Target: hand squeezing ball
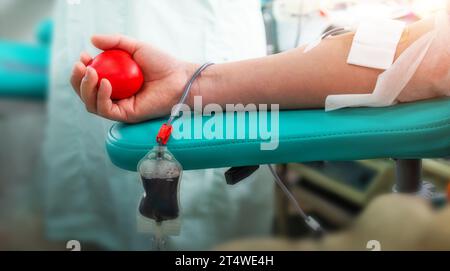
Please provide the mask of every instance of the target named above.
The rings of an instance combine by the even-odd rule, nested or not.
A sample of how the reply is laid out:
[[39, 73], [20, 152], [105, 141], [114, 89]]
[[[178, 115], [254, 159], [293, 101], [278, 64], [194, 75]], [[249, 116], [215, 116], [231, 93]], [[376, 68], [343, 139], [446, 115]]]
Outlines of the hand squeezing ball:
[[107, 79], [111, 83], [112, 91], [111, 99], [118, 100], [129, 98], [136, 94], [142, 87], [144, 80], [143, 74], [140, 68], [129, 53], [121, 50], [107, 50], [100, 54], [91, 61], [88, 66], [96, 70], [99, 78], [98, 84], [98, 88], [102, 79]]

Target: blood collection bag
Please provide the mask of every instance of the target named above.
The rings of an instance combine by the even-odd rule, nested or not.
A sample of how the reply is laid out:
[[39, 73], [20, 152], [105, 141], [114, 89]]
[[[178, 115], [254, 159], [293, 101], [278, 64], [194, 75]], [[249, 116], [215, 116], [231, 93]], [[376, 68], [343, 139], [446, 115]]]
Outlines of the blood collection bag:
[[159, 223], [170, 220], [178, 219], [180, 210], [179, 206], [179, 190], [182, 174], [182, 166], [168, 150], [166, 146], [157, 146], [143, 158], [138, 165], [138, 169], [145, 192], [140, 204], [139, 209], [140, 213], [145, 217], [153, 220]]

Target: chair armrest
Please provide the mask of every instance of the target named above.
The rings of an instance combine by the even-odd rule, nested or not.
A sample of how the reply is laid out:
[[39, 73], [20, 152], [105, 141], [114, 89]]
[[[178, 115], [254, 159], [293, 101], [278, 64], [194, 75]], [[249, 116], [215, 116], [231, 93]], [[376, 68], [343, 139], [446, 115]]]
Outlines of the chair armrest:
[[[406, 159], [429, 158], [436, 158], [450, 156], [450, 98], [407, 104], [403, 104], [385, 108], [366, 108], [346, 109], [328, 113], [323, 110], [280, 111], [279, 146], [275, 151], [262, 151], [260, 145], [264, 141], [260, 139], [246, 140], [186, 140], [170, 140], [169, 148], [186, 170], [197, 169], [244, 166], [275, 163], [322, 161], [343, 161], [382, 158], [402, 158]], [[157, 132], [165, 120], [155, 120], [135, 125], [115, 124], [110, 130], [106, 144], [108, 153], [113, 163], [123, 169], [135, 171], [139, 161], [154, 145]], [[197, 116], [204, 123], [210, 118], [202, 116]], [[249, 125], [247, 117], [246, 125]]]

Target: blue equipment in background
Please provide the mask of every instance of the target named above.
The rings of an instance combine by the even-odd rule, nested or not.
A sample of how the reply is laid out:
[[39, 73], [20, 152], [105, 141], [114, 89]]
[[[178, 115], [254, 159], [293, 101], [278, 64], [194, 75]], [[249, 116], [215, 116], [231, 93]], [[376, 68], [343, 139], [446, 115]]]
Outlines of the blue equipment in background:
[[34, 44], [26, 44], [2, 40], [0, 38], [0, 98], [35, 99], [45, 99], [47, 93], [49, 77], [50, 48], [53, 26], [52, 21], [48, 20], [41, 23], [38, 28], [36, 34], [38, 43]]

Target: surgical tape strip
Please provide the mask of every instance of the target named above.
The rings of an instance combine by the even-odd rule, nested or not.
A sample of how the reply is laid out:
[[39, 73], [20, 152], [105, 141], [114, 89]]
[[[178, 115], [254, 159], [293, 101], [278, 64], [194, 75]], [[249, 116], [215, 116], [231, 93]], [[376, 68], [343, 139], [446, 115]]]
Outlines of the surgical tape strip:
[[355, 94], [331, 95], [327, 97], [325, 105], [326, 111], [330, 111], [348, 107], [381, 107], [390, 106], [397, 103], [397, 98], [412, 78], [425, 57], [431, 45], [436, 38], [439, 31], [439, 27], [446, 24], [447, 14], [441, 14], [436, 17], [434, 30], [429, 32], [421, 37], [405, 50], [393, 65], [379, 76], [374, 90], [372, 94]]
[[404, 22], [385, 19], [380, 19], [376, 20], [372, 20], [361, 23], [356, 32], [347, 62], [349, 64], [384, 70], [390, 68], [393, 63], [398, 43], [399, 43], [406, 25]]

